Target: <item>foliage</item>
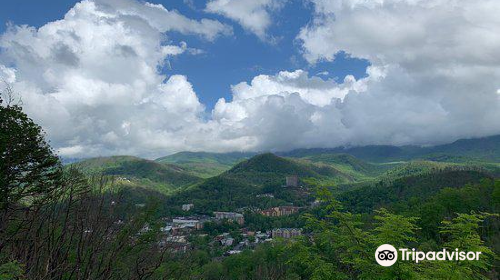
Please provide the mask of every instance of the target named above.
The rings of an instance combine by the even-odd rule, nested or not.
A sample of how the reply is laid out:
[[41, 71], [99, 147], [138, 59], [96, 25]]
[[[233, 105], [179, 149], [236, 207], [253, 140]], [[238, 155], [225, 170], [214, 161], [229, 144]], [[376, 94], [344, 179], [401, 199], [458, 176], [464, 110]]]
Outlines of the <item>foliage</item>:
[[24, 274], [24, 270], [22, 266], [17, 262], [16, 261], [12, 261], [0, 265], [0, 280], [25, 279]]
[[102, 157], [89, 159], [69, 165], [78, 169], [87, 174], [100, 174], [117, 176], [120, 180], [118, 183], [132, 187], [140, 187], [158, 191], [164, 194], [172, 193], [175, 190], [186, 188], [200, 182], [200, 178], [192, 175], [180, 167], [169, 164], [162, 164], [152, 161], [130, 156], [115, 156], [111, 157]]
[[[23, 112], [20, 105], [8, 103], [5, 104], [0, 95], [0, 208], [3, 215], [9, 208], [18, 203], [28, 203], [39, 202], [45, 195], [49, 195], [55, 188], [60, 186], [60, 180], [62, 173], [61, 165], [58, 159], [54, 154], [48, 143], [44, 139], [44, 135], [40, 126], [36, 124]], [[9, 99], [12, 93], [8, 88], [5, 96]], [[5, 217], [1, 217], [0, 223], [3, 223]]]
[[218, 153], [196, 152], [180, 152], [175, 154], [159, 158], [155, 160], [160, 163], [173, 164], [184, 168], [193, 175], [204, 178], [207, 178], [219, 175], [233, 167], [236, 164], [255, 155], [254, 153], [241, 153], [237, 152], [227, 153]]

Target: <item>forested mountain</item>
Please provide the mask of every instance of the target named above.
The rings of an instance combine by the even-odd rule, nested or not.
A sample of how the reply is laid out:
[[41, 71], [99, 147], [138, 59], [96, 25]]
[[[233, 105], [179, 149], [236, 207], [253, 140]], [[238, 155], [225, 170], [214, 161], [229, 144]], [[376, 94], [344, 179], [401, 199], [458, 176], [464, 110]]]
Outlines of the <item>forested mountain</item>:
[[219, 174], [231, 168], [237, 163], [249, 158], [255, 155], [255, 153], [242, 153], [238, 152], [228, 153], [219, 153], [197, 152], [180, 152], [175, 154], [159, 158], [154, 161], [161, 163], [169, 163], [184, 167], [190, 172], [195, 175], [205, 178], [211, 177]]
[[292, 157], [309, 157], [314, 155], [337, 154], [348, 154], [360, 159], [372, 162], [381, 162], [404, 161], [419, 159], [431, 159], [435, 158], [439, 161], [440, 158], [449, 161], [456, 161], [461, 162], [469, 160], [484, 161], [500, 161], [500, 135], [481, 138], [458, 140], [450, 144], [440, 145], [430, 147], [408, 146], [389, 146], [385, 145], [377, 146], [346, 147], [318, 149], [300, 149], [282, 153], [280, 155]]
[[440, 170], [430, 170], [425, 173], [420, 173], [408, 174], [391, 181], [380, 181], [374, 184], [357, 188], [343, 192], [338, 197], [350, 211], [358, 213], [369, 213], [378, 208], [398, 205], [398, 210], [409, 206], [411, 198], [411, 203], [416, 205], [434, 195], [444, 188], [459, 188], [469, 184], [478, 184], [484, 179], [494, 180], [491, 176], [480, 171], [444, 169]]
[[[244, 207], [268, 207], [286, 204], [304, 205], [312, 197], [304, 196], [301, 190], [309, 193], [310, 182], [323, 183], [333, 185], [335, 180], [345, 182], [353, 179], [348, 176], [329, 166], [321, 166], [280, 157], [269, 153], [258, 155], [237, 164], [229, 170], [219, 175], [209, 179], [181, 193], [176, 194], [171, 197], [168, 204], [179, 210], [181, 204], [188, 203], [193, 203], [198, 206], [196, 210], [205, 213], [218, 210], [228, 211]], [[300, 184], [305, 187], [300, 190], [283, 188], [286, 176], [297, 175], [300, 179]], [[256, 198], [257, 195], [266, 193], [273, 194], [275, 198]]]
[[354, 178], [328, 165], [320, 164], [315, 164], [304, 161], [299, 161], [277, 156], [271, 153], [264, 153], [251, 158], [236, 165], [226, 172], [222, 174], [222, 176], [236, 179], [253, 184], [285, 184], [285, 176], [296, 175], [302, 178], [314, 179], [325, 182], [353, 182]]
[[427, 155], [432, 154], [446, 154], [452, 156], [459, 156], [466, 157], [479, 160], [500, 162], [500, 135], [474, 139], [461, 139], [449, 144], [427, 148]]
[[118, 177], [118, 181], [123, 185], [132, 186], [145, 187], [165, 193], [184, 188], [192, 185], [201, 182], [201, 178], [193, 175], [182, 167], [171, 164], [161, 164], [153, 161], [130, 156], [113, 156], [111, 157], [105, 157], [93, 158], [69, 165], [68, 168], [76, 168], [87, 174], [95, 174], [112, 175]]

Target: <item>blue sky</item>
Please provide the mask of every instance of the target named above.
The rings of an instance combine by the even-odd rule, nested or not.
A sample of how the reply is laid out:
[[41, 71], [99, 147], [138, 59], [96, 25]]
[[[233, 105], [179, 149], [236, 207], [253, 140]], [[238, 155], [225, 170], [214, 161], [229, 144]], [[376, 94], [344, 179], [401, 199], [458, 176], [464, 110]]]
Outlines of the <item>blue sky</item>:
[[447, 143], [460, 139], [500, 134], [500, 28], [498, 0], [395, 0], [373, 1], [345, 0], [149, 0], [86, 0], [81, 2], [56, 0], [3, 0], [0, 12], [0, 79], [7, 81], [22, 97], [24, 111], [44, 128], [51, 143], [61, 156], [74, 157], [125, 154], [153, 158], [181, 151], [283, 151], [300, 148], [376, 145], [431, 145]]
[[[160, 0], [151, 2], [164, 5], [169, 10], [174, 9], [186, 16], [194, 19], [209, 18], [216, 19], [233, 27], [234, 36], [219, 38], [212, 43], [195, 36], [189, 36], [189, 46], [205, 50], [204, 54], [193, 56], [186, 55], [170, 58], [171, 69], [165, 67], [162, 71], [167, 74], [182, 74], [188, 76], [202, 103], [206, 105], [208, 112], [212, 109], [218, 99], [223, 97], [231, 101], [231, 93], [230, 86], [245, 81], [249, 82], [252, 78], [260, 74], [272, 75], [283, 70], [292, 71], [298, 69], [305, 69], [312, 75], [327, 71], [330, 75], [322, 75], [323, 78], [334, 78], [341, 82], [347, 74], [360, 78], [366, 76], [366, 68], [370, 63], [365, 60], [352, 58], [342, 53], [338, 55], [336, 60], [332, 62], [321, 62], [311, 65], [302, 57], [300, 47], [295, 40], [300, 29], [312, 20], [311, 11], [313, 6], [298, 0], [292, 0], [287, 3], [282, 10], [273, 15], [273, 24], [268, 32], [273, 36], [279, 38], [276, 44], [262, 41], [236, 23], [219, 15], [209, 14], [203, 11], [205, 1], [193, 1], [194, 7], [186, 4], [183, 0]], [[0, 33], [4, 32], [8, 22], [18, 25], [26, 24], [37, 28], [49, 22], [63, 18], [64, 14], [79, 1], [59, 0], [4, 0], [0, 12]], [[186, 35], [175, 33], [168, 33], [169, 39], [174, 42], [186, 41]]]

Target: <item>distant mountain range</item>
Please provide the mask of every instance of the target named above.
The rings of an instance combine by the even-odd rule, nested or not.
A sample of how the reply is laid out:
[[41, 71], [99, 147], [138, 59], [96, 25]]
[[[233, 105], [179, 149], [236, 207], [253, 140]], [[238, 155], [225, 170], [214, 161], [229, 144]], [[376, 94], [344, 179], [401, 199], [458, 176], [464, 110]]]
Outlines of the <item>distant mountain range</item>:
[[455, 162], [474, 161], [500, 161], [500, 135], [482, 138], [458, 140], [452, 143], [448, 144], [429, 147], [409, 146], [393, 146], [383, 145], [377, 146], [347, 147], [343, 147], [328, 149], [299, 149], [279, 154], [290, 157], [302, 157], [321, 154], [348, 154], [367, 161], [377, 162], [405, 161], [417, 159]]
[[[398, 163], [418, 160], [423, 161], [454, 163], [495, 163], [500, 162], [500, 135], [482, 138], [459, 140], [449, 144], [428, 147], [410, 146], [399, 146], [377, 145], [357, 147], [322, 148], [304, 149], [299, 149], [287, 152], [279, 152], [274, 154], [284, 157], [308, 160], [316, 163], [335, 164], [337, 168], [348, 167], [347, 172], [359, 172], [370, 175], [378, 175], [382, 171], [387, 170]], [[237, 163], [250, 158], [259, 153], [237, 153], [180, 152], [175, 154], [160, 158], [155, 161], [162, 163], [169, 163], [184, 167], [194, 175], [205, 178], [211, 177], [228, 170]]]
[[[301, 149], [278, 154], [235, 153], [183, 152], [152, 160], [129, 156], [102, 157], [89, 159], [69, 164], [66, 168], [75, 167], [88, 174], [97, 174], [112, 175], [116, 177], [120, 185], [127, 187], [128, 193], [132, 195], [137, 192], [130, 190], [139, 188], [143, 198], [156, 192], [162, 196], [170, 196], [170, 204], [175, 205], [188, 201], [194, 201], [208, 209], [224, 209], [229, 210], [249, 204], [256, 195], [268, 192], [277, 193], [277, 197], [268, 204], [272, 205], [291, 203], [290, 199], [279, 198], [282, 191], [279, 187], [285, 183], [285, 177], [289, 175], [298, 175], [302, 183], [309, 186], [315, 185], [332, 186], [342, 190], [349, 190], [355, 187], [370, 185], [377, 182], [391, 182], [400, 178], [436, 172], [443, 170], [467, 170], [471, 169], [483, 171], [494, 176], [500, 176], [500, 135], [481, 139], [460, 140], [450, 144], [428, 147], [405, 146], [401, 147], [389, 146], [373, 146], [327, 149]], [[285, 197], [295, 197], [289, 193]]]
[[[500, 135], [471, 139], [462, 139], [449, 144], [426, 147], [414, 146], [403, 146], [375, 145], [355, 147], [322, 148], [302, 149], [298, 149], [286, 152], [278, 152], [277, 155], [288, 157], [300, 158], [328, 154], [348, 154], [360, 159], [372, 162], [378, 162], [405, 161], [417, 159], [456, 162], [471, 161], [496, 161], [500, 162]], [[191, 152], [182, 152], [157, 159], [156, 161], [179, 164], [210, 163], [216, 163], [222, 166], [232, 165], [244, 159], [247, 159], [259, 153], [237, 153], [239, 152], [225, 153]]]

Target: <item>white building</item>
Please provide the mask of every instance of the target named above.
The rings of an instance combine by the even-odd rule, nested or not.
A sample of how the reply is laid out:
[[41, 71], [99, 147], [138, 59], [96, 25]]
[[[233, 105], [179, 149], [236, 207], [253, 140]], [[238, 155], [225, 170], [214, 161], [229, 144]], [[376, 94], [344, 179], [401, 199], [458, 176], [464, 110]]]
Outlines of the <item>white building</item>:
[[199, 229], [203, 228], [203, 222], [199, 221], [201, 220], [185, 219], [173, 219], [172, 223], [172, 227], [177, 228], [192, 228]]

